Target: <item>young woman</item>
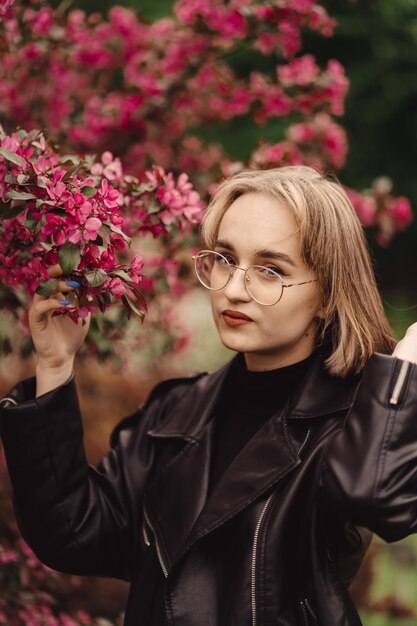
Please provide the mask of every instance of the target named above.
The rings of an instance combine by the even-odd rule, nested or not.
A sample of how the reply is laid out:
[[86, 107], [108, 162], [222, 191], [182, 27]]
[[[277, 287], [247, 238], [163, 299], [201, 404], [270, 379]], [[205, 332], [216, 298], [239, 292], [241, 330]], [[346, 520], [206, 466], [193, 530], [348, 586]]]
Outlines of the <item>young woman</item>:
[[81, 421], [72, 370], [74, 359], [88, 328], [51, 314], [71, 287], [61, 280], [59, 295], [34, 298], [30, 313], [31, 330], [38, 356], [36, 378], [21, 382], [2, 402], [2, 434], [13, 486], [16, 511], [22, 533], [42, 561], [63, 572], [121, 578], [132, 582], [125, 620], [126, 626], [348, 626], [361, 624], [347, 591], [374, 531], [390, 542], [417, 531], [417, 327], [415, 323], [396, 347], [381, 305], [360, 224], [341, 186], [307, 167], [288, 167], [266, 171], [246, 171], [223, 182], [212, 200], [203, 224], [204, 249], [194, 257], [197, 277], [210, 292], [214, 319], [222, 342], [237, 353], [219, 372], [160, 382], [136, 413], [122, 421], [112, 435], [112, 448], [96, 469], [88, 466], [84, 456]]

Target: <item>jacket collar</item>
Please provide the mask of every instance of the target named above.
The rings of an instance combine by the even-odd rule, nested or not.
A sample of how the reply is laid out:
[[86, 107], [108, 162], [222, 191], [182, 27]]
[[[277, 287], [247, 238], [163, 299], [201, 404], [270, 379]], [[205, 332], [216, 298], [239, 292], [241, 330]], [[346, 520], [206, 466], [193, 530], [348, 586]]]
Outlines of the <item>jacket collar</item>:
[[[349, 376], [345, 378], [336, 377], [328, 373], [324, 366], [325, 355], [317, 351], [305, 376], [298, 387], [297, 391], [291, 401], [286, 414], [287, 419], [294, 418], [316, 418], [348, 409], [353, 402], [360, 376]], [[197, 437], [201, 430], [210, 418], [221, 392], [224, 383], [230, 369], [236, 356], [214, 373], [201, 376], [187, 395], [176, 407], [169, 418], [156, 428], [148, 432], [151, 436], [160, 437], [177, 437], [189, 440]]]
[[360, 379], [360, 375], [350, 375], [344, 378], [331, 375], [324, 366], [326, 355], [317, 351], [309, 369], [291, 401], [287, 414], [287, 418], [315, 418], [339, 412], [348, 410], [352, 404], [355, 397]]

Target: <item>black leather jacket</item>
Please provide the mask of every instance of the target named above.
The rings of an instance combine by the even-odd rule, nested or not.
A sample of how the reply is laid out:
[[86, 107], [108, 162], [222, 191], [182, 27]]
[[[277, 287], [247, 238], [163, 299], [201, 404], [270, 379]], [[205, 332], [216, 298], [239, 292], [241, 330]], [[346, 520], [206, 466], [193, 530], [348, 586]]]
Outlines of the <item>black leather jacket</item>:
[[309, 626], [353, 626], [361, 623], [345, 587], [358, 569], [372, 530], [390, 542], [417, 530], [417, 366], [388, 356], [374, 355], [367, 364], [361, 382], [358, 377], [337, 378], [327, 375], [318, 356], [313, 362], [297, 397], [265, 423], [231, 464], [206, 500], [211, 452], [213, 409], [230, 364], [213, 374], [167, 381], [158, 385], [142, 408], [119, 424], [112, 436], [112, 448], [96, 469], [87, 465], [84, 454], [81, 423], [74, 381], [66, 384], [34, 400], [34, 380], [21, 382], [3, 403], [1, 414], [3, 440], [13, 487], [16, 512], [23, 535], [42, 561], [63, 572], [121, 578], [132, 582], [125, 622], [126, 626]]

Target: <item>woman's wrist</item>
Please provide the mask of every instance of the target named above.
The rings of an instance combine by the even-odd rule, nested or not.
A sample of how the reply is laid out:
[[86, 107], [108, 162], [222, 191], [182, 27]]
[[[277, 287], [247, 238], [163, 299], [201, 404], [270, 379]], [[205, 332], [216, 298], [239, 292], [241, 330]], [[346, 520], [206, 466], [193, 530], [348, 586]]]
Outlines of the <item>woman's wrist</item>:
[[74, 359], [71, 359], [61, 364], [52, 364], [43, 362], [39, 359], [36, 368], [36, 397], [47, 393], [65, 383], [70, 379], [73, 373]]

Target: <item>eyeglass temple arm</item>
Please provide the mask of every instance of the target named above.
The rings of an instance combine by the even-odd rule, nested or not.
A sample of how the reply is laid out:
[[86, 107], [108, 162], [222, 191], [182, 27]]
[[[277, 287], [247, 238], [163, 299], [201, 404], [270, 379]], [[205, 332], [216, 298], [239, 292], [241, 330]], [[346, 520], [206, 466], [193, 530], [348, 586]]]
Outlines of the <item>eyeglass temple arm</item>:
[[319, 279], [311, 279], [313, 280], [305, 281], [298, 283], [287, 284], [283, 283], [283, 288], [295, 286], [298, 286], [311, 283], [314, 282], [315, 282]]

